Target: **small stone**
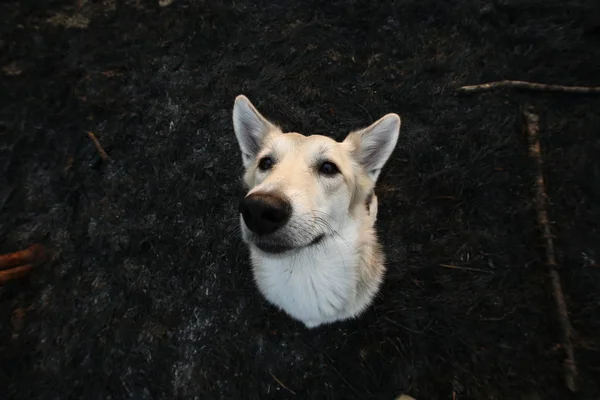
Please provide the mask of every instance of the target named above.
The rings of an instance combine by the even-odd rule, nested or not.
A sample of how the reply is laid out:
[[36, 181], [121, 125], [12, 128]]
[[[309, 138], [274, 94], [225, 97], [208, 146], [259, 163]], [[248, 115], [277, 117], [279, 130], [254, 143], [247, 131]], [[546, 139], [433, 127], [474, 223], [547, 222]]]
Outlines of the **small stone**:
[[16, 62], [13, 62], [3, 67], [2, 68], [3, 73], [8, 76], [16, 76], [21, 75], [22, 71], [19, 67]]

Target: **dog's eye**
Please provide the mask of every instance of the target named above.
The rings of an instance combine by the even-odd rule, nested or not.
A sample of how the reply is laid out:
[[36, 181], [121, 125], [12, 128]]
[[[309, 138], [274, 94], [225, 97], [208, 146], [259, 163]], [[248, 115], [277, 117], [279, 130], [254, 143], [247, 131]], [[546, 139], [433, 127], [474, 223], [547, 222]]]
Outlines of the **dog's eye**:
[[259, 161], [258, 166], [258, 168], [263, 171], [265, 171], [271, 169], [273, 165], [273, 161], [272, 158], [268, 157], [264, 157]]
[[336, 165], [334, 163], [326, 161], [327, 162], [323, 162], [319, 168], [319, 172], [325, 175], [334, 175], [340, 172]]

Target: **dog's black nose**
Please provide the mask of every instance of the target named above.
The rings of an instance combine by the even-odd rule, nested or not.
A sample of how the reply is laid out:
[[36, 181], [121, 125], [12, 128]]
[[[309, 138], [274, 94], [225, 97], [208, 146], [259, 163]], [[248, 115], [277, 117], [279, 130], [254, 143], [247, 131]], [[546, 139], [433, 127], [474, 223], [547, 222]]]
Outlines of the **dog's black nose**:
[[286, 200], [279, 196], [273, 194], [255, 193], [243, 198], [239, 206], [239, 211], [242, 215], [246, 226], [253, 232], [260, 235], [264, 235], [272, 233], [286, 224], [290, 217], [292, 212], [291, 204]]

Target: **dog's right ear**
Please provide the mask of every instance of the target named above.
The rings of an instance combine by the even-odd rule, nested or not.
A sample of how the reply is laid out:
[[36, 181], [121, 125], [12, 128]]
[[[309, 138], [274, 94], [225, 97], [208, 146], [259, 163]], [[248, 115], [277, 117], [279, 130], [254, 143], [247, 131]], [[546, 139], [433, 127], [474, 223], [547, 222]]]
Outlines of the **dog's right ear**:
[[253, 161], [261, 147], [264, 140], [270, 132], [279, 131], [279, 128], [270, 122], [260, 114], [247, 97], [243, 95], [236, 96], [233, 111], [233, 122], [235, 134], [242, 153], [242, 158], [244, 167], [248, 167]]

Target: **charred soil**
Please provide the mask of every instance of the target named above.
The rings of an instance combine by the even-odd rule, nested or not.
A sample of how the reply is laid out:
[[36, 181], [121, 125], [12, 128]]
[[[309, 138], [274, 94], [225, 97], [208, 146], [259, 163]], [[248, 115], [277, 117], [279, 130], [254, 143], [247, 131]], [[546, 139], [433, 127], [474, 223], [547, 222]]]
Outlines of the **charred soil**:
[[[526, 102], [539, 110], [544, 171], [558, 264], [573, 327], [576, 360], [582, 383], [577, 399], [599, 398], [600, 387], [600, 96], [503, 89], [467, 95], [456, 94], [459, 86], [508, 79], [570, 85], [600, 86], [600, 4], [596, 1], [437, 0], [293, 2], [239, 1], [28, 1], [2, 1], [0, 36], [0, 253], [14, 252], [39, 241], [55, 252], [54, 261], [36, 269], [26, 278], [0, 286], [0, 386], [9, 399], [209, 399], [216, 398], [391, 399], [404, 392], [418, 399], [564, 399], [570, 396], [563, 379], [561, 333], [547, 273], [534, 200], [534, 171], [519, 124], [519, 111]], [[253, 284], [247, 251], [239, 239], [237, 205], [241, 194], [241, 159], [232, 128], [231, 113], [234, 97], [243, 92], [268, 117], [290, 130], [343, 137], [349, 130], [365, 126], [389, 111], [403, 116], [399, 145], [379, 179], [379, 232], [389, 261], [385, 284], [373, 307], [360, 319], [310, 331], [267, 304]], [[90, 132], [107, 154], [104, 158]]]

